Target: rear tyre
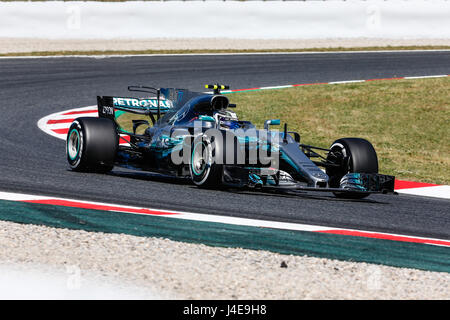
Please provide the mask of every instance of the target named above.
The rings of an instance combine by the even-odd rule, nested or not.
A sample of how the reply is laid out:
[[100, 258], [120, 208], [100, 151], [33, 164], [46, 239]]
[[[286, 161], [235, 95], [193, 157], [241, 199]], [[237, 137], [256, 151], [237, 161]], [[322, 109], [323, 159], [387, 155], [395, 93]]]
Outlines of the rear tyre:
[[[335, 141], [330, 148], [331, 151], [326, 159], [341, 166], [337, 168], [327, 168], [326, 172], [330, 179], [330, 187], [336, 188], [340, 188], [340, 181], [343, 176], [349, 173], [378, 173], [378, 161], [376, 152], [371, 143], [365, 139], [357, 138], [343, 138]], [[347, 193], [334, 192], [335, 196], [342, 198], [361, 199], [367, 197], [369, 193], [353, 193], [345, 192]]]
[[197, 186], [205, 188], [216, 188], [220, 186], [222, 182], [223, 166], [216, 163], [214, 151], [218, 149], [213, 148], [213, 144], [219, 142], [212, 140], [215, 139], [204, 135], [196, 138], [192, 144], [190, 162], [189, 167], [192, 180]]
[[68, 131], [66, 142], [66, 149], [67, 159], [71, 169], [75, 171], [105, 173], [111, 171], [114, 165], [114, 162], [118, 147], [118, 137], [115, 124], [112, 120], [104, 118], [81, 117], [74, 120]]

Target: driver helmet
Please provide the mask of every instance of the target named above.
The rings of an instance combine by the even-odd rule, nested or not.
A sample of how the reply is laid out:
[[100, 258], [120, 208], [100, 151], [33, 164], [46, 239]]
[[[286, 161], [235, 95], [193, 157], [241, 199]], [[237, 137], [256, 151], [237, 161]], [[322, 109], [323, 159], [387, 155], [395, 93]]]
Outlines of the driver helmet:
[[237, 116], [234, 112], [226, 110], [227, 111], [220, 111], [215, 114], [215, 117], [219, 127], [226, 129], [236, 129], [240, 127]]

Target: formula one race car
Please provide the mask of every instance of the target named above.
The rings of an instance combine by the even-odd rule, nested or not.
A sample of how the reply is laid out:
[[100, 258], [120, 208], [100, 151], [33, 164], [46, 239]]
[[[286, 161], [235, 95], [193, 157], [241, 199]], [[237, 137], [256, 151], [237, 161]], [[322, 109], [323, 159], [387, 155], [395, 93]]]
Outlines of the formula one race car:
[[363, 198], [372, 193], [394, 192], [394, 176], [378, 174], [378, 160], [373, 146], [366, 140], [358, 138], [343, 138], [335, 141], [326, 149], [300, 143], [300, 134], [288, 131], [286, 123], [282, 131], [274, 130], [271, 126], [280, 124], [280, 120], [266, 120], [263, 130], [257, 129], [251, 122], [240, 120], [232, 110], [236, 105], [229, 103], [227, 96], [219, 92], [230, 88], [220, 85], [206, 85], [207, 89], [213, 89], [212, 93], [193, 92], [183, 89], [130, 86], [129, 91], [145, 93], [146, 97], [121, 97], [97, 96], [99, 118], [83, 117], [74, 120], [68, 132], [66, 147], [67, 159], [72, 170], [106, 173], [116, 166], [159, 173], [181, 177], [190, 177], [196, 186], [214, 188], [221, 186], [307, 190], [332, 192], [338, 197]]

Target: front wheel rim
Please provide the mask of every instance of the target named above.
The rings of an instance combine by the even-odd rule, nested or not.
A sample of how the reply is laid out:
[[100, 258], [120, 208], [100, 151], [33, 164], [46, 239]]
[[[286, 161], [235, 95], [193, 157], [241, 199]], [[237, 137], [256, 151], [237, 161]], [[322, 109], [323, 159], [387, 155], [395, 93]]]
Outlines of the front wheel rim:
[[206, 150], [206, 145], [202, 142], [198, 142], [194, 147], [192, 154], [191, 165], [192, 171], [194, 175], [199, 176], [203, 174], [207, 167]]

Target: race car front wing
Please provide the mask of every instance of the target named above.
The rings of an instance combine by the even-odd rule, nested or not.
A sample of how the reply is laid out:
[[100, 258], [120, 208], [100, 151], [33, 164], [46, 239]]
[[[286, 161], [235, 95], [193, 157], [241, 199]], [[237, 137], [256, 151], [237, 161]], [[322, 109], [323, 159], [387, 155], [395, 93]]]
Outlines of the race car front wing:
[[238, 180], [241, 185], [246, 185], [249, 187], [269, 189], [271, 188], [278, 189], [333, 192], [344, 193], [394, 193], [394, 189], [395, 177], [393, 176], [375, 173], [348, 173], [341, 178], [339, 188], [333, 188], [326, 186], [308, 186], [302, 183], [297, 182], [289, 175], [278, 170], [265, 168], [265, 169], [230, 167], [225, 167], [224, 174], [224, 183], [229, 185], [238, 182], [231, 177], [242, 177]]

